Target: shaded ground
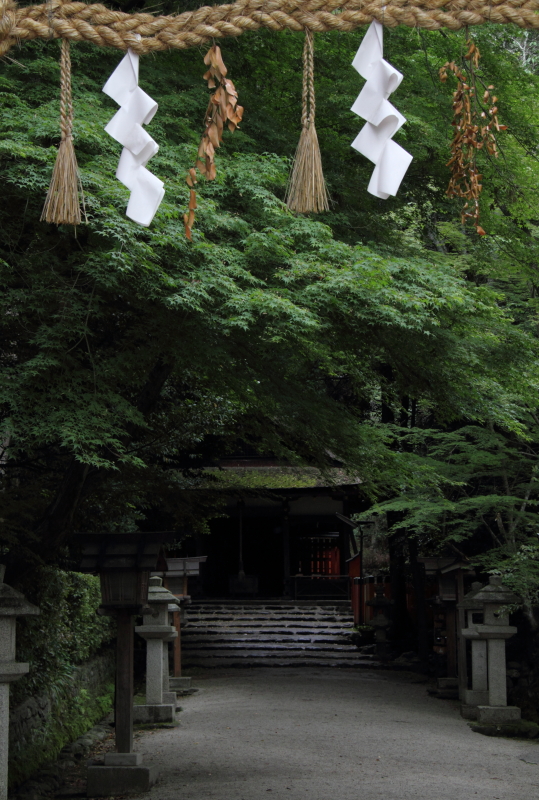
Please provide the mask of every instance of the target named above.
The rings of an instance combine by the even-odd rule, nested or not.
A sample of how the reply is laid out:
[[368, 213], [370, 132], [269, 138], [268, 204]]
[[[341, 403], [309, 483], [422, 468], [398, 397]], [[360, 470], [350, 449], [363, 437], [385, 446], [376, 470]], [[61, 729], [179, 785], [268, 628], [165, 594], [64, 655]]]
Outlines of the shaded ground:
[[473, 733], [459, 714], [457, 703], [428, 697], [425, 685], [409, 674], [382, 671], [305, 669], [215, 671], [196, 678], [199, 693], [182, 699], [181, 727], [175, 729], [144, 732], [134, 748], [143, 753], [145, 761], [160, 765], [161, 780], [145, 798], [153, 800], [267, 800], [268, 796], [286, 800], [411, 800], [526, 800], [539, 794], [539, 764], [539, 758], [539, 747], [537, 743], [486, 737]]

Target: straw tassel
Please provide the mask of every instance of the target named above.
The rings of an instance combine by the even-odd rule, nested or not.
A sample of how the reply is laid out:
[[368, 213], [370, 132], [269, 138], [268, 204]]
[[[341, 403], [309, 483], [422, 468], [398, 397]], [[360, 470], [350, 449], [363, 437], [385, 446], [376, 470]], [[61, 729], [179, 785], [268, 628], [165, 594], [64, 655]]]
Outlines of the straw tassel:
[[49, 223], [78, 225], [81, 221], [79, 198], [80, 177], [73, 142], [72, 132], [73, 122], [73, 110], [71, 90], [71, 71], [70, 48], [69, 40], [63, 38], [61, 49], [61, 78], [60, 111], [61, 140], [48, 192], [40, 219]]
[[313, 56], [313, 33], [306, 28], [303, 55], [302, 129], [300, 139], [296, 152], [286, 195], [286, 202], [289, 209], [299, 213], [316, 213], [329, 210], [328, 195], [323, 174], [320, 150], [315, 125], [314, 61]]

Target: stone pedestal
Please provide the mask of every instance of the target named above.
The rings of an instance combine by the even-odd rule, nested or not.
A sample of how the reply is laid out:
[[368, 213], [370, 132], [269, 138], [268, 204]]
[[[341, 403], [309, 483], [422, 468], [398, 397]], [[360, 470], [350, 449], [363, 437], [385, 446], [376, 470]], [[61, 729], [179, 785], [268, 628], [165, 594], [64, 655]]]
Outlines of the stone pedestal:
[[20, 616], [36, 615], [40, 613], [40, 609], [27, 601], [23, 595], [10, 587], [3, 582], [5, 567], [0, 564], [0, 800], [7, 800], [8, 778], [9, 715], [9, 684], [18, 679], [28, 672], [30, 666], [25, 663], [19, 663], [15, 661], [16, 651], [16, 618]]
[[173, 690], [183, 691], [187, 690], [191, 688], [191, 677], [170, 677], [169, 682], [170, 688]]
[[[112, 795], [138, 794], [148, 792], [155, 783], [158, 777], [157, 768], [153, 766], [147, 766], [128, 764], [124, 765], [120, 764], [103, 765], [90, 762], [87, 769], [87, 797], [104, 797]], [[117, 753], [118, 756], [128, 756], [132, 754]]]
[[[520, 718], [520, 708], [507, 706], [505, 640], [513, 636], [517, 631], [516, 627], [510, 626], [508, 615], [501, 612], [502, 607], [519, 602], [519, 598], [502, 584], [501, 578], [497, 576], [490, 576], [488, 585], [475, 590], [467, 597], [468, 627], [462, 630], [462, 636], [472, 641], [472, 689], [465, 692], [465, 705], [461, 711], [466, 718], [475, 718], [480, 722], [491, 723], [517, 722]], [[472, 615], [480, 607], [483, 611], [483, 622], [474, 623]]]
[[471, 644], [472, 654], [472, 689], [465, 689], [465, 703], [472, 706], [485, 705], [489, 703], [487, 660], [487, 642], [483, 640], [472, 640]]
[[384, 591], [385, 589], [384, 584], [377, 584], [375, 591], [375, 596], [372, 600], [367, 601], [366, 605], [372, 606], [376, 612], [373, 618], [370, 622], [370, 625], [375, 628], [375, 633], [376, 653], [379, 658], [387, 658], [389, 655], [389, 643], [387, 639], [387, 632], [390, 625], [389, 612], [390, 608], [395, 601], [385, 598]]
[[143, 624], [134, 630], [147, 641], [146, 670], [146, 704], [133, 707], [134, 722], [140, 723], [163, 722], [175, 722], [176, 694], [169, 691], [168, 643], [176, 638], [178, 634], [174, 626], [169, 624], [169, 607], [177, 608], [180, 604], [177, 598], [163, 586], [161, 577], [153, 576], [150, 580], [148, 599], [149, 613], [143, 616]]

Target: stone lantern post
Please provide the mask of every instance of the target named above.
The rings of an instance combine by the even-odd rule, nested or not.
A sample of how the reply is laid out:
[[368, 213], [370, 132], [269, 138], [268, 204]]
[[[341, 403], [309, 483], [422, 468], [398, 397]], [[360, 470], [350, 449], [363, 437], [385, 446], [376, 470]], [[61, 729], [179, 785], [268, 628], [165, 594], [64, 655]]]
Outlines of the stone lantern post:
[[[477, 721], [485, 723], [502, 723], [519, 721], [522, 713], [518, 707], [507, 706], [506, 666], [505, 653], [505, 640], [511, 637], [517, 632], [517, 628], [509, 625], [509, 616], [501, 611], [504, 606], [520, 602], [519, 598], [503, 584], [500, 576], [489, 576], [489, 584], [475, 592], [470, 599], [470, 605], [481, 606], [483, 610], [483, 623], [471, 624], [468, 618], [468, 627], [462, 630], [462, 636], [472, 641], [472, 659], [475, 655], [475, 666], [472, 662], [472, 675], [476, 674], [477, 696], [474, 692], [474, 688], [466, 695], [471, 699], [481, 700], [488, 692], [488, 703], [477, 703]], [[487, 667], [487, 691], [483, 688], [485, 684], [484, 678], [485, 644]], [[474, 648], [474, 643], [479, 644], [485, 642], [482, 646]]]
[[375, 630], [376, 654], [382, 658], [389, 656], [389, 644], [387, 640], [387, 630], [391, 623], [389, 617], [389, 609], [395, 602], [386, 598], [384, 594], [385, 587], [383, 583], [376, 585], [375, 591], [375, 597], [365, 604], [373, 607], [375, 614], [369, 623]]
[[9, 709], [9, 691], [10, 683], [20, 678], [29, 671], [29, 664], [16, 662], [16, 617], [40, 614], [40, 609], [26, 600], [24, 596], [4, 583], [5, 566], [0, 564], [0, 800], [7, 800], [8, 778]]
[[489, 704], [487, 660], [487, 640], [478, 636], [468, 635], [469, 631], [476, 630], [476, 626], [484, 621], [483, 605], [480, 600], [476, 600], [476, 596], [483, 586], [480, 582], [473, 582], [470, 593], [467, 593], [458, 605], [458, 609], [463, 611], [465, 619], [465, 625], [460, 634], [466, 639], [471, 639], [471, 654], [472, 658], [471, 679], [472, 685], [471, 689], [464, 687], [462, 695], [463, 705], [461, 709], [462, 716], [471, 719], [477, 719], [477, 706]]
[[146, 705], [134, 706], [134, 718], [136, 722], [171, 722], [175, 720], [176, 702], [176, 693], [169, 691], [168, 644], [179, 635], [174, 626], [169, 623], [169, 608], [179, 608], [180, 602], [170, 591], [165, 588], [161, 577], [153, 576], [149, 580], [148, 605], [151, 612], [143, 615], [143, 625], [135, 628], [135, 632], [142, 636], [147, 641], [146, 668]]

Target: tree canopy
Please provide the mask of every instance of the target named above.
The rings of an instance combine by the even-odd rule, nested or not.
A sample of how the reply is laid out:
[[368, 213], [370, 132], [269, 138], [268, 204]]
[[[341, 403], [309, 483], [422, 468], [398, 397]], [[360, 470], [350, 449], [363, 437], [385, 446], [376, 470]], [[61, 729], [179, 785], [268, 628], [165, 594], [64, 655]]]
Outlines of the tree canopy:
[[398, 196], [382, 202], [365, 192], [373, 166], [349, 147], [363, 123], [349, 110], [363, 83], [350, 65], [362, 33], [315, 36], [317, 126], [332, 210], [316, 217], [292, 215], [282, 201], [300, 126], [302, 35], [263, 31], [223, 43], [224, 58], [245, 110], [244, 122], [217, 153], [217, 180], [200, 186], [192, 244], [185, 239], [183, 221], [189, 193], [184, 177], [195, 159], [207, 97], [200, 51], [166, 53], [141, 59], [140, 84], [160, 105], [148, 130], [161, 147], [150, 167], [166, 184], [166, 196], [150, 229], [140, 228], [124, 216], [128, 191], [114, 178], [120, 148], [102, 129], [117, 108], [100, 90], [118, 61], [118, 53], [80, 44], [72, 47], [75, 137], [87, 221], [76, 230], [38, 221], [58, 144], [58, 42], [29, 43], [0, 67], [0, 171], [4, 188], [0, 198], [1, 366], [0, 401], [2, 556], [16, 570], [27, 559], [58, 560], [73, 530], [128, 530], [146, 522], [157, 509], [172, 527], [202, 527], [220, 500], [203, 482], [202, 469], [242, 445], [273, 453], [285, 463], [329, 469], [337, 458], [348, 472], [361, 476], [363, 492], [378, 510], [399, 509], [401, 524], [431, 550], [450, 541], [488, 569], [503, 569], [533, 600], [536, 587], [537, 328], [537, 230], [535, 193], [538, 177], [539, 115], [534, 34], [486, 26], [472, 32], [482, 54], [479, 78], [496, 89], [500, 118], [509, 130], [498, 135], [499, 159], [482, 154], [481, 237], [460, 224], [460, 202], [447, 197], [452, 85], [439, 82], [438, 69], [448, 60], [463, 60], [466, 33], [386, 30], [385, 54], [405, 77], [392, 100], [409, 121], [395, 137], [415, 156]]

